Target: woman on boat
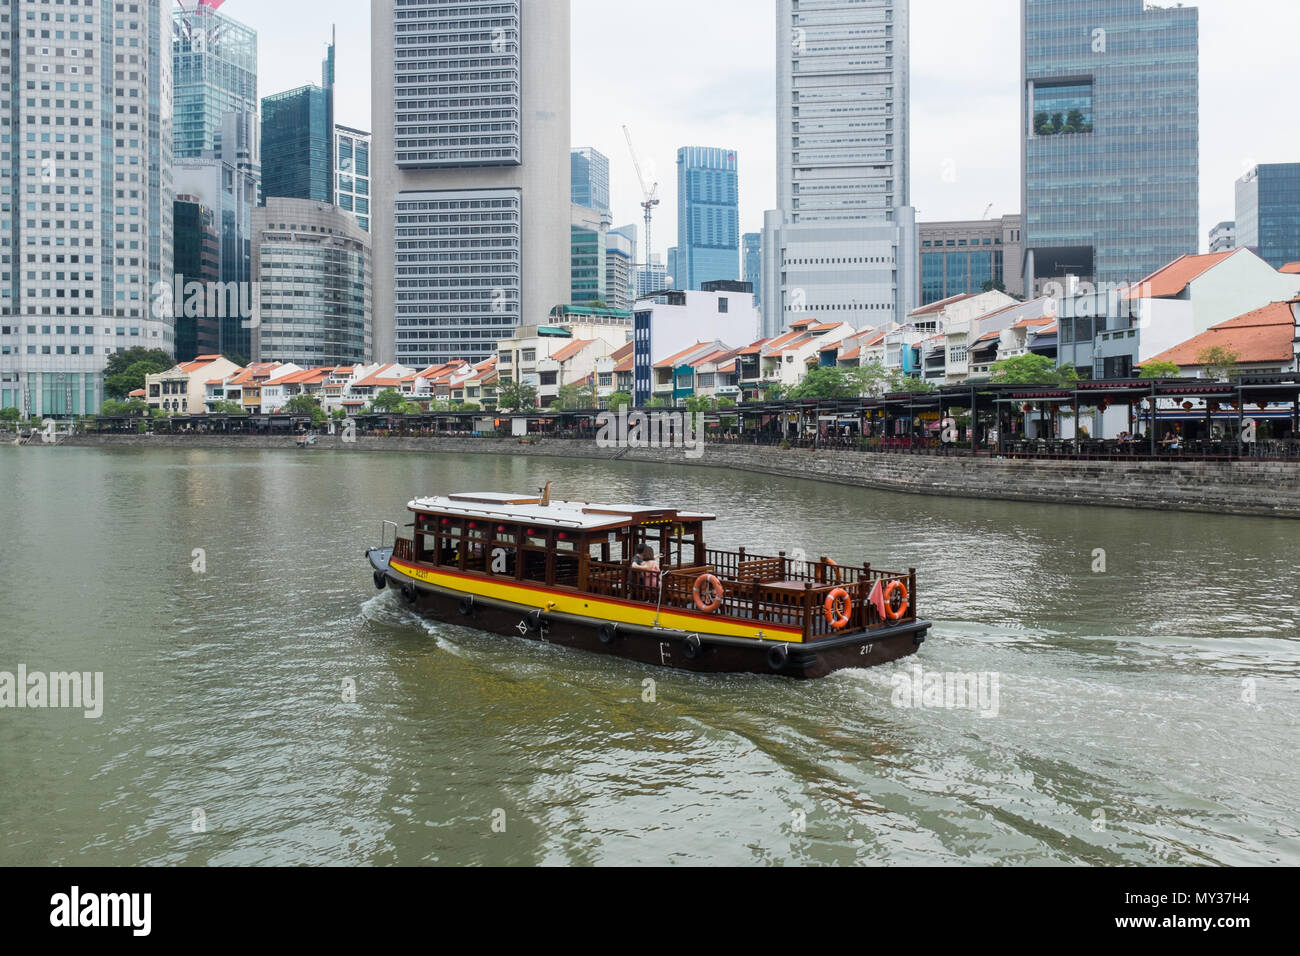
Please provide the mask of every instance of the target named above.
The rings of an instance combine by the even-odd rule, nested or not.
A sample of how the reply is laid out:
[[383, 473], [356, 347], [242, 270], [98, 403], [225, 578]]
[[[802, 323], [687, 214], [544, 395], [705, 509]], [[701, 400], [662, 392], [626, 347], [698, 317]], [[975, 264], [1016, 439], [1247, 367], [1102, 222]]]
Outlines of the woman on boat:
[[644, 587], [653, 590], [658, 588], [660, 573], [661, 569], [652, 546], [645, 544], [632, 557], [632, 566], [634, 571], [639, 573], [640, 577], [639, 583]]

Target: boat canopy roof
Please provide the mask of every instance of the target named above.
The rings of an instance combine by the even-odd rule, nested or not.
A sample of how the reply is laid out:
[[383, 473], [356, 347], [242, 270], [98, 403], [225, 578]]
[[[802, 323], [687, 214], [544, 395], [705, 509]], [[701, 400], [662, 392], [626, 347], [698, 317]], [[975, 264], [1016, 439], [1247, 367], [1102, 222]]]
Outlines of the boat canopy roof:
[[624, 504], [603, 504], [552, 500], [548, 505], [543, 505], [541, 496], [482, 493], [431, 497], [415, 499], [408, 506], [411, 511], [441, 515], [518, 522], [545, 527], [556, 527], [574, 530], [598, 531], [637, 525], [713, 521], [714, 515], [646, 505]]

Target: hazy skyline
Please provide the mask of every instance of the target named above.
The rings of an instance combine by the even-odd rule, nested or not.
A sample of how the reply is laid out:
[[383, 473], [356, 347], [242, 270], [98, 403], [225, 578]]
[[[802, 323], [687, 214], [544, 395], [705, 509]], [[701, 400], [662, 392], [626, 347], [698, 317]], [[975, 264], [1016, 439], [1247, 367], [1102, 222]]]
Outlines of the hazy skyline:
[[[771, 0], [711, 0], [706, 4], [669, 0], [653, 6], [573, 0], [573, 95], [572, 146], [592, 146], [610, 157], [614, 224], [641, 223], [640, 191], [621, 126], [628, 124], [642, 160], [661, 185], [654, 246], [660, 254], [676, 242], [676, 149], [682, 146], [722, 146], [739, 152], [741, 232], [761, 232], [763, 211], [775, 206], [775, 9]], [[991, 217], [1019, 212], [1019, 0], [913, 0], [911, 32], [912, 201], [920, 222], [980, 218], [992, 202]], [[1286, 121], [1286, 92], [1294, 87], [1292, 38], [1300, 31], [1300, 6], [1269, 0], [1201, 0], [1200, 7], [1201, 247], [1212, 225], [1235, 216], [1233, 183], [1251, 164], [1300, 161], [1297, 137]], [[259, 97], [318, 80], [332, 23], [338, 26], [337, 122], [370, 129], [370, 4], [339, 0], [226, 0], [221, 11], [259, 30]]]

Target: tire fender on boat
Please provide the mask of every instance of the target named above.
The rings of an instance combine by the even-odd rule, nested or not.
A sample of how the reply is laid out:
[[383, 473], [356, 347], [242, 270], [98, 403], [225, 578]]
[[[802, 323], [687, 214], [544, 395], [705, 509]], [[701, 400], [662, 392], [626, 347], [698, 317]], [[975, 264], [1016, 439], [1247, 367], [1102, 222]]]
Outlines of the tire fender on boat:
[[776, 645], [769, 649], [767, 656], [767, 662], [770, 669], [777, 671], [783, 670], [789, 660], [789, 651], [787, 645]]
[[384, 590], [387, 585], [387, 576], [385, 572], [376, 570], [373, 574], [373, 580], [377, 590]]
[[475, 597], [472, 595], [461, 598], [458, 609], [461, 616], [469, 616], [475, 611]]
[[698, 659], [702, 652], [702, 643], [698, 634], [691, 634], [686, 637], [684, 643], [684, 653], [686, 658], [690, 660], [694, 660]]
[[525, 618], [526, 626], [529, 633], [536, 633], [541, 631], [543, 625], [542, 612], [539, 608], [528, 613]]
[[402, 586], [401, 591], [403, 597], [408, 603], [413, 604], [417, 602], [419, 596], [416, 588], [413, 584], [408, 582]]
[[607, 646], [612, 645], [617, 638], [618, 632], [618, 624], [604, 623], [598, 627], [598, 637], [601, 643]]

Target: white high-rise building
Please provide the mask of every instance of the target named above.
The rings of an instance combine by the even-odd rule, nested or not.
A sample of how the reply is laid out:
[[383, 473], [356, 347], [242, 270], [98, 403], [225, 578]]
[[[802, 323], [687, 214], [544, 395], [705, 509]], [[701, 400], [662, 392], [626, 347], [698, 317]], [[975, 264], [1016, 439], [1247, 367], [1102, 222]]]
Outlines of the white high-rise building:
[[134, 0], [129, 11], [67, 0], [0, 0], [0, 75], [0, 112], [6, 119], [0, 161], [0, 405], [36, 417], [62, 418], [99, 412], [104, 398], [103, 372], [110, 354], [139, 346], [174, 354], [173, 275], [172, 3], [161, 0]]
[[918, 293], [916, 228], [909, 187], [909, 0], [777, 0], [777, 147], [778, 209], [766, 218], [764, 228], [764, 335], [778, 335], [794, 320], [809, 317], [863, 327], [903, 320], [914, 307]]
[[481, 361], [496, 352], [496, 343], [520, 325], [542, 324], [554, 306], [568, 303], [570, 268], [570, 0], [375, 0], [372, 4], [372, 227], [375, 286], [374, 319], [376, 360], [421, 368], [458, 359]]

